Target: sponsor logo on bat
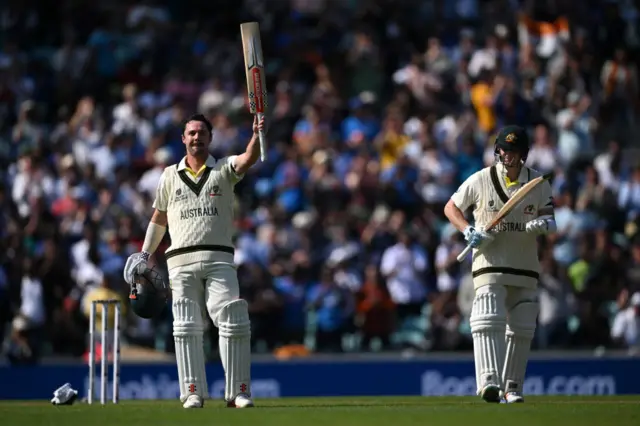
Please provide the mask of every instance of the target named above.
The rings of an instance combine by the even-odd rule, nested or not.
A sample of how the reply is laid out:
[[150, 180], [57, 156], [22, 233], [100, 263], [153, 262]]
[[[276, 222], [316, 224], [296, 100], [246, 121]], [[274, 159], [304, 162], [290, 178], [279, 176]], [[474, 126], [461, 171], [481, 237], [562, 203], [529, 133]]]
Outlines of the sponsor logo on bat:
[[262, 86], [261, 73], [258, 68], [254, 68], [250, 71], [252, 72], [253, 88], [255, 95], [255, 107], [257, 112], [264, 112], [264, 99], [262, 95]]
[[257, 38], [253, 37], [249, 40], [248, 49], [249, 51], [247, 68], [251, 75], [253, 92], [249, 88], [250, 107], [252, 111], [254, 110], [260, 113], [264, 112], [265, 103], [263, 94], [262, 73], [261, 71], [264, 67], [262, 52], [260, 43]]
[[251, 70], [255, 68], [264, 68], [263, 57], [260, 43], [258, 42], [256, 38], [252, 37], [249, 42], [248, 49], [249, 47], [248, 69]]

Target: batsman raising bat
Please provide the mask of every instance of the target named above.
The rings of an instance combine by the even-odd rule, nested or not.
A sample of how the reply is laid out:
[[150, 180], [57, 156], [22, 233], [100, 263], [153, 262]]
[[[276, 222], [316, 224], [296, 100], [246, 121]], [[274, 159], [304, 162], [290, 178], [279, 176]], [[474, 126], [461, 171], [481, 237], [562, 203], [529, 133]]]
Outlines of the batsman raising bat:
[[155, 210], [148, 226], [141, 252], [130, 256], [125, 265], [124, 278], [132, 286], [136, 277], [146, 269], [148, 259], [155, 251], [169, 227], [171, 243], [165, 254], [167, 261], [172, 296], [173, 328], [180, 389], [180, 399], [185, 408], [201, 408], [208, 395], [203, 342], [206, 314], [219, 329], [219, 351], [225, 374], [225, 399], [229, 407], [252, 407], [250, 367], [250, 337], [251, 333], [247, 302], [239, 297], [239, 286], [234, 262], [233, 233], [233, 217], [234, 187], [260, 157], [259, 134], [264, 129], [264, 120], [256, 117], [253, 124], [253, 135], [244, 153], [216, 159], [207, 153], [212, 136], [212, 125], [202, 114], [190, 116], [183, 124], [182, 140], [186, 149], [186, 156], [178, 163], [164, 169], [159, 182], [153, 206]]
[[[487, 233], [484, 229], [518, 190], [542, 174], [524, 165], [529, 151], [529, 140], [525, 130], [517, 126], [507, 126], [500, 131], [495, 142], [496, 164], [478, 171], [465, 181], [447, 203], [444, 212], [452, 224], [463, 233], [467, 242], [473, 249], [472, 273], [475, 295], [470, 318], [470, 324], [473, 337], [477, 392], [486, 402], [500, 402], [502, 394], [507, 403], [523, 402], [523, 385], [531, 344], [535, 331], [538, 312], [537, 289], [539, 266], [536, 236], [556, 231], [551, 187], [547, 179], [539, 179], [540, 184], [533, 187], [499, 224]], [[468, 224], [463, 212], [473, 206], [474, 225]]]

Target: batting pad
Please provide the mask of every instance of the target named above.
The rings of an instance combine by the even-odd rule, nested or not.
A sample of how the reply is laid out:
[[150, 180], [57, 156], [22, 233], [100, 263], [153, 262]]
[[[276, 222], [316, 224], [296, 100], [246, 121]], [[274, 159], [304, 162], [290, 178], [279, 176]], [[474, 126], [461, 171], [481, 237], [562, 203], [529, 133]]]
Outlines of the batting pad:
[[217, 320], [219, 331], [219, 346], [220, 354], [225, 373], [225, 400], [232, 401], [240, 392], [251, 396], [251, 378], [250, 371], [251, 361], [250, 356], [251, 352], [250, 343], [251, 331], [248, 310], [248, 305], [245, 300], [239, 299], [226, 304], [220, 309]]
[[501, 387], [501, 374], [503, 370], [505, 351], [506, 310], [504, 304], [506, 292], [503, 286], [495, 286], [489, 285], [478, 288], [473, 304], [470, 319], [470, 323], [474, 344], [474, 356], [476, 375], [477, 391], [478, 395], [486, 385], [490, 384]]
[[204, 325], [202, 319], [202, 311], [200, 307], [195, 301], [185, 298], [174, 299], [172, 308], [174, 320], [173, 325], [173, 331], [180, 389], [180, 399], [183, 403], [189, 396], [195, 394], [204, 399], [208, 398], [208, 387], [206, 377], [203, 340]]
[[525, 300], [516, 304], [509, 312], [506, 331], [506, 359], [503, 374], [503, 382], [505, 385], [504, 393], [513, 392], [521, 393], [525, 376], [530, 350], [531, 343], [535, 333], [537, 314], [538, 316], [539, 306], [537, 302], [532, 300]]

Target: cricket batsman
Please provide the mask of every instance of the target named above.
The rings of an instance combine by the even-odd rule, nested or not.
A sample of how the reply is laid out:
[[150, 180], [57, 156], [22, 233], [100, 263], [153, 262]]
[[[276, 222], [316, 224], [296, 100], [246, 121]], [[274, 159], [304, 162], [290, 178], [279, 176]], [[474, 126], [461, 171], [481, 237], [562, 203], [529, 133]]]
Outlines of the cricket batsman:
[[172, 292], [173, 330], [180, 387], [180, 399], [185, 408], [202, 408], [208, 395], [203, 343], [204, 319], [207, 313], [219, 330], [219, 350], [225, 374], [225, 399], [229, 407], [252, 407], [250, 369], [250, 324], [247, 301], [239, 298], [239, 287], [234, 259], [234, 249], [232, 244], [234, 187], [260, 156], [258, 133], [264, 126], [264, 120], [254, 119], [252, 137], [244, 153], [218, 159], [207, 154], [212, 135], [212, 125], [202, 114], [190, 116], [184, 123], [182, 138], [187, 154], [179, 163], [165, 168], [159, 182], [153, 206], [155, 210], [148, 227], [141, 252], [130, 255], [124, 269], [125, 280], [131, 285], [136, 275], [144, 271], [150, 256], [157, 249], [168, 227], [172, 243], [165, 253]]
[[[475, 294], [470, 320], [474, 346], [477, 393], [487, 402], [500, 402], [503, 394], [506, 403], [523, 402], [523, 386], [531, 342], [534, 336], [539, 308], [537, 298], [537, 284], [539, 276], [539, 266], [536, 236], [556, 232], [551, 187], [547, 181], [537, 187], [489, 234], [482, 229], [520, 187], [541, 174], [525, 166], [529, 148], [529, 139], [525, 130], [517, 126], [506, 126], [498, 134], [495, 143], [496, 164], [478, 171], [465, 181], [447, 203], [444, 212], [452, 224], [463, 233], [466, 240], [473, 248], [472, 274]], [[474, 224], [468, 224], [463, 213], [473, 207]]]

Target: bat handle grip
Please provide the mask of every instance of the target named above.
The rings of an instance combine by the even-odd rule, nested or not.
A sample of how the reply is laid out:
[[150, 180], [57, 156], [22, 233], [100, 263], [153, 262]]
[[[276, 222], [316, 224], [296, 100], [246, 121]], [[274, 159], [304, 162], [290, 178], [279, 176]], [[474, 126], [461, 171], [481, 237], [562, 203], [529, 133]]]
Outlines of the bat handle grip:
[[460, 262], [464, 261], [464, 260], [468, 254], [472, 249], [473, 248], [469, 245], [465, 247], [465, 248], [457, 257], [458, 262]]
[[[266, 136], [264, 130], [260, 130], [259, 133], [260, 156], [262, 162], [266, 162]], [[257, 116], [258, 120], [262, 120], [265, 114], [261, 113], [257, 113]]]

